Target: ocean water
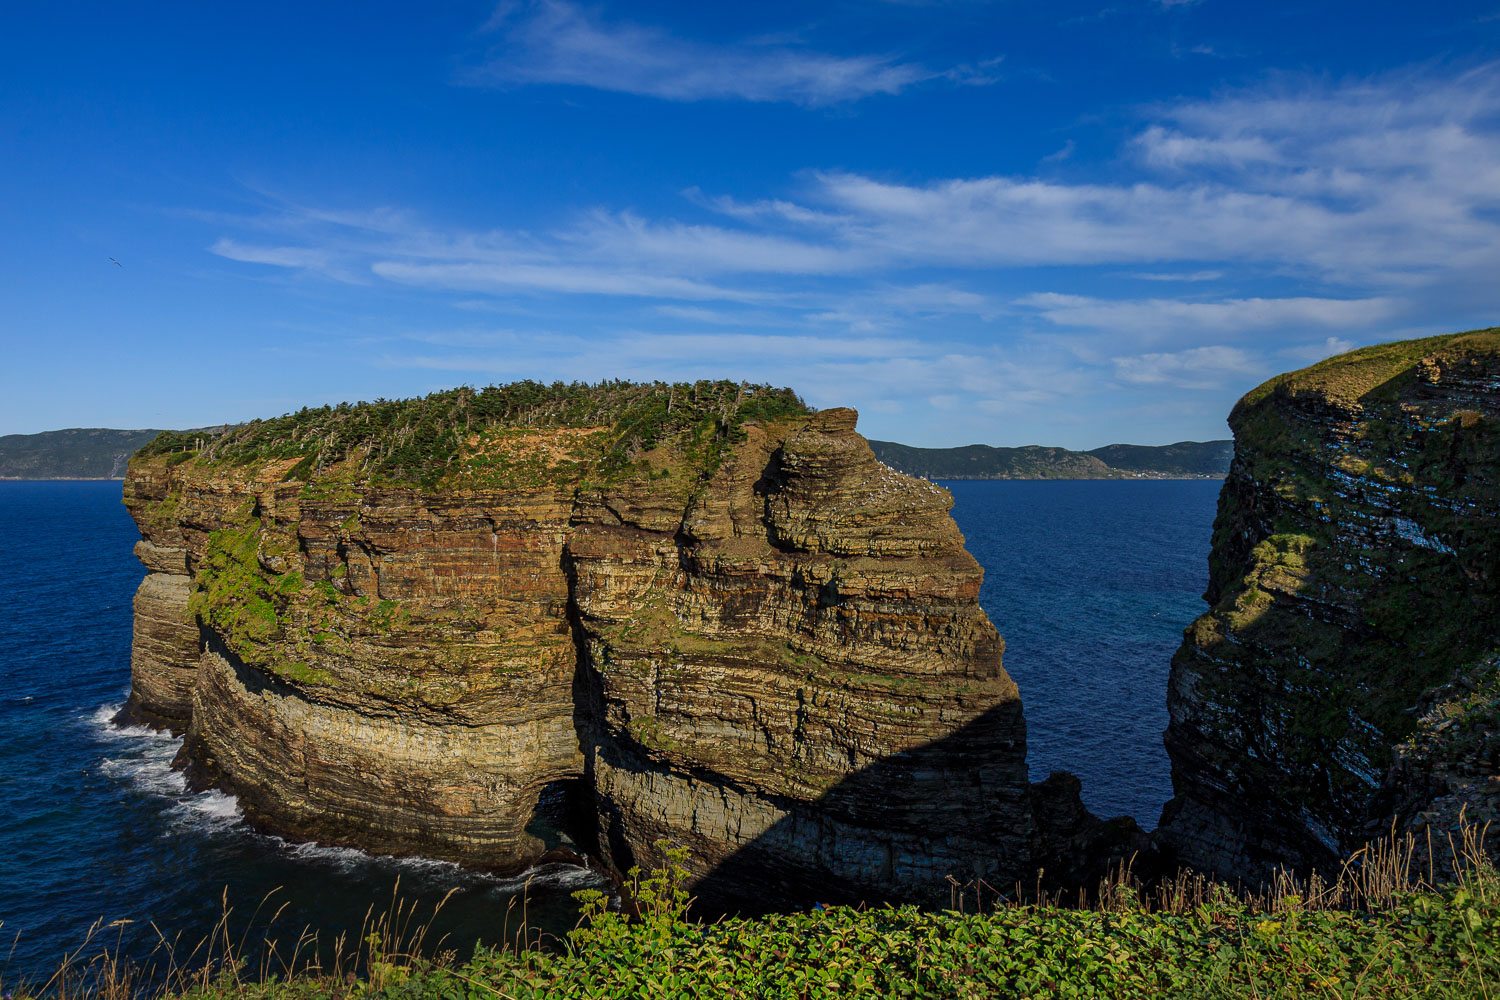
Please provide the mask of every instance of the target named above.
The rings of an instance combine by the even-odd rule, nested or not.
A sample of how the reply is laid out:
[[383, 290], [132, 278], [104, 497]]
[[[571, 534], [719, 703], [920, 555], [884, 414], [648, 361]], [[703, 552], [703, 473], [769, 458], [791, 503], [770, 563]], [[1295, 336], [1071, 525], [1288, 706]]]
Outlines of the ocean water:
[[[289, 843], [249, 831], [239, 820], [234, 799], [217, 792], [189, 793], [169, 764], [180, 743], [169, 736], [109, 722], [128, 692], [132, 594], [144, 572], [130, 553], [137, 535], [121, 504], [119, 483], [0, 483], [0, 987], [50, 976], [64, 952], [82, 945], [95, 921], [126, 921], [99, 931], [85, 958], [107, 942], [143, 958], [164, 938], [184, 957], [215, 926], [226, 904], [252, 955], [265, 955], [262, 939], [280, 940], [283, 955], [306, 925], [355, 937], [367, 912], [384, 910], [396, 895], [425, 918], [450, 891], [429, 939], [466, 954], [476, 940], [501, 942], [521, 924], [521, 892], [529, 881], [525, 912], [531, 926], [558, 934], [575, 922], [574, 889], [600, 885], [586, 869], [558, 865], [507, 881], [432, 861], [377, 858], [350, 850]], [[1150, 827], [1170, 791], [1161, 743], [1167, 664], [1182, 629], [1199, 611], [1217, 482], [954, 482], [955, 516], [987, 573], [981, 601], [1007, 640], [1006, 667], [1022, 686], [1034, 779], [1059, 766], [1082, 776], [1086, 803], [1101, 814], [1130, 813]]]
[[1187, 625], [1206, 609], [1207, 563], [1219, 480], [1085, 480], [1081, 481], [943, 481], [956, 500], [953, 513], [970, 551], [986, 570], [980, 603], [1007, 642], [1003, 665], [1020, 687], [1028, 731], [1028, 761], [1034, 782], [1060, 768], [1081, 777], [1083, 802], [1099, 816], [1133, 815], [1147, 829], [1153, 828], [1171, 791], [1168, 760], [1161, 739], [1168, 720], [1165, 701], [1170, 660]]
[[251, 832], [238, 819], [234, 799], [217, 792], [189, 793], [170, 763], [181, 741], [143, 728], [117, 728], [109, 722], [128, 694], [132, 595], [144, 572], [130, 553], [138, 534], [123, 508], [119, 482], [0, 483], [0, 781], [0, 979], [7, 990], [18, 980], [47, 979], [64, 953], [83, 944], [94, 922], [131, 921], [97, 933], [85, 959], [107, 943], [138, 959], [149, 956], [161, 938], [178, 941], [178, 958], [187, 956], [231, 907], [230, 927], [255, 962], [268, 953], [262, 939], [279, 940], [278, 955], [289, 954], [304, 926], [355, 939], [372, 904], [377, 915], [398, 899], [425, 920], [450, 891], [426, 943], [469, 953], [475, 941], [503, 942], [522, 925], [522, 890], [530, 883], [524, 911], [533, 929], [558, 933], [576, 923], [575, 888], [604, 887], [588, 870], [562, 864], [503, 880], [428, 860], [376, 858], [352, 850], [291, 843]]

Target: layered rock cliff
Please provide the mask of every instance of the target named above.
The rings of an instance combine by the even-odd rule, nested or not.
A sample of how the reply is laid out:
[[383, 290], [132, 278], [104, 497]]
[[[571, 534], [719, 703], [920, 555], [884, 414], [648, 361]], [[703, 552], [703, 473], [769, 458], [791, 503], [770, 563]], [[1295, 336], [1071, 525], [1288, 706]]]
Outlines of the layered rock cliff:
[[131, 713], [187, 731], [185, 753], [196, 776], [232, 788], [252, 822], [292, 836], [510, 869], [559, 843], [560, 799], [573, 805], [573, 839], [621, 869], [657, 861], [660, 839], [690, 846], [702, 894], [726, 905], [946, 896], [946, 874], [1003, 884], [1048, 863], [1066, 869], [1105, 837], [1066, 781], [1028, 787], [1021, 700], [1001, 665], [1002, 640], [976, 603], [982, 573], [948, 514], [948, 492], [879, 465], [847, 409], [810, 413], [788, 393], [716, 383], [689, 386], [512, 387], [313, 411], [237, 428], [207, 442], [163, 438], [132, 462], [124, 496], [144, 538], [136, 551], [150, 571], [137, 596]]
[[[1182, 861], [1200, 870], [1260, 879], [1278, 865], [1326, 870], [1389, 822], [1413, 823], [1444, 793], [1453, 769], [1410, 750], [1431, 689], [1467, 675], [1500, 645], [1500, 331], [1489, 330], [1365, 348], [1272, 380], [1246, 396], [1231, 414], [1236, 453], [1218, 505], [1207, 597], [1212, 609], [1188, 628], [1170, 676], [1168, 745], [1175, 793], [1158, 834]], [[1414, 775], [1445, 775], [1422, 786]], [[1496, 773], [1493, 758], [1476, 766]]]

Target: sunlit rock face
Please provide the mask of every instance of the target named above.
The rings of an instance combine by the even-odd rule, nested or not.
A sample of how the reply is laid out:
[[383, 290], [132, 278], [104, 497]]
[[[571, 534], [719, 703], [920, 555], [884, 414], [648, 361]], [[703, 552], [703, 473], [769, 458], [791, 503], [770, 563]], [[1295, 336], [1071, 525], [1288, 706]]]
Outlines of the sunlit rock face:
[[636, 498], [580, 512], [568, 549], [590, 681], [590, 763], [600, 811], [602, 847], [621, 866], [657, 863], [656, 839], [688, 844], [697, 863], [718, 873], [709, 888], [726, 898], [792, 894], [798, 882], [820, 885], [823, 897], [911, 896], [943, 887], [947, 872], [1003, 877], [1029, 863], [1032, 831], [1026, 774], [1024, 726], [1017, 689], [1001, 667], [1002, 642], [976, 603], [982, 574], [949, 516], [948, 492], [883, 468], [854, 430], [854, 412], [834, 409], [778, 434], [755, 428], [685, 516], [661, 519]]
[[1243, 398], [1229, 419], [1235, 435], [1235, 459], [1220, 498], [1206, 597], [1212, 608], [1189, 627], [1170, 673], [1168, 746], [1176, 795], [1164, 810], [1160, 835], [1182, 861], [1200, 870], [1263, 879], [1277, 865], [1329, 868], [1393, 818], [1389, 773], [1395, 749], [1413, 732], [1424, 690], [1454, 680], [1500, 643], [1500, 331], [1492, 330], [1366, 348], [1272, 380]]
[[[372, 455], [409, 455], [378, 439], [318, 452], [357, 421], [400, 430], [405, 410], [333, 410], [234, 431], [217, 443], [151, 450], [134, 460], [124, 489], [150, 573], [138, 596], [132, 713], [188, 730], [184, 761], [196, 777], [232, 789], [252, 822], [288, 835], [514, 870], [566, 840], [622, 869], [659, 861], [659, 839], [689, 846], [702, 894], [726, 905], [947, 897], [947, 874], [999, 884], [1030, 875], [1039, 856], [1098, 826], [1077, 804], [1077, 785], [1028, 786], [1021, 700], [1001, 665], [1002, 641], [976, 602], [983, 571], [964, 549], [945, 489], [882, 467], [855, 429], [855, 412], [749, 402], [733, 385], [627, 387], [625, 412], [520, 408], [483, 423], [485, 397], [444, 396], [429, 430], [431, 460], [401, 481]], [[1037, 829], [1033, 805], [1069, 820], [1066, 836]], [[538, 808], [565, 791], [572, 810]]]

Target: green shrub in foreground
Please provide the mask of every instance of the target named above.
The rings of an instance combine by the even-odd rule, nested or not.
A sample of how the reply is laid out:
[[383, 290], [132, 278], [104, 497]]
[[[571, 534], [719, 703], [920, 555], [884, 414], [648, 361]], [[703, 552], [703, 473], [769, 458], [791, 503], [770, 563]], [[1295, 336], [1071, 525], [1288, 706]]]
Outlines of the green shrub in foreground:
[[636, 998], [1029, 997], [1131, 998], [1408, 997], [1467, 998], [1500, 997], [1500, 892], [1490, 872], [1439, 892], [1407, 893], [1379, 913], [1303, 909], [1295, 895], [1282, 898], [1277, 914], [1255, 913], [1225, 892], [1183, 914], [1154, 913], [1130, 906], [1093, 910], [1011, 905], [981, 914], [923, 912], [913, 907], [827, 910], [703, 924], [687, 921], [680, 862], [667, 871], [633, 881], [642, 915], [633, 920], [611, 912], [601, 893], [584, 894], [587, 915], [560, 951], [481, 949], [464, 965], [418, 961], [407, 964], [373, 953], [364, 980], [309, 977], [241, 986], [228, 976], [191, 992], [194, 998], [234, 997], [243, 1000], [343, 1000], [361, 995], [403, 1000], [531, 1000], [539, 998]]

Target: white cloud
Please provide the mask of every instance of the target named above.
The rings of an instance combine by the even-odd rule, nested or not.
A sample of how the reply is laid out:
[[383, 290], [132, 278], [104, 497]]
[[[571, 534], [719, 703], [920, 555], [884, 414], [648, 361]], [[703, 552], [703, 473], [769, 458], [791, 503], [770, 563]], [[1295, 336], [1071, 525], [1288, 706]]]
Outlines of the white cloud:
[[1076, 141], [1068, 138], [1062, 147], [1052, 153], [1042, 157], [1042, 162], [1047, 163], [1064, 161], [1072, 157], [1076, 150]]
[[968, 314], [989, 317], [1000, 311], [995, 303], [987, 296], [951, 285], [936, 283], [924, 283], [918, 285], [889, 287], [878, 293], [878, 300], [902, 312], [942, 314]]
[[566, 235], [568, 242], [586, 254], [613, 259], [645, 259], [683, 271], [728, 273], [832, 274], [859, 269], [877, 263], [871, 255], [851, 248], [814, 243], [780, 235], [706, 225], [649, 222], [630, 212], [614, 214], [595, 213], [585, 227]]
[[1321, 342], [1290, 347], [1279, 352], [1282, 356], [1307, 363], [1312, 363], [1353, 350], [1357, 345], [1353, 340], [1330, 336]]
[[920, 342], [907, 339], [880, 337], [826, 337], [802, 335], [775, 335], [738, 333], [666, 334], [641, 332], [627, 335], [631, 351], [642, 358], [665, 359], [692, 357], [709, 357], [730, 361], [761, 359], [803, 361], [880, 359], [925, 353], [926, 349]]
[[1243, 350], [1223, 345], [1197, 347], [1172, 353], [1149, 353], [1137, 356], [1112, 358], [1116, 375], [1121, 381], [1138, 385], [1207, 390], [1220, 388], [1231, 382], [1242, 382], [1247, 377], [1257, 377], [1265, 373], [1266, 368]]
[[677, 37], [659, 28], [621, 23], [606, 24], [584, 8], [561, 0], [540, 0], [520, 8], [504, 6], [491, 23], [504, 34], [504, 42], [473, 78], [478, 82], [504, 84], [550, 83], [576, 85], [681, 101], [724, 99], [825, 106], [881, 94], [895, 94], [920, 82], [946, 76], [970, 83], [979, 73], [965, 70], [936, 72], [886, 54], [841, 56], [808, 50], [777, 38], [763, 38], [739, 45], [710, 44]]
[[1216, 335], [1274, 328], [1339, 327], [1368, 327], [1385, 319], [1396, 309], [1396, 301], [1382, 297], [1352, 300], [1306, 297], [1230, 299], [1214, 301], [1187, 301], [1168, 299], [1107, 300], [1084, 296], [1049, 293], [1035, 293], [1019, 299], [1017, 304], [1036, 309], [1047, 321], [1060, 326], [1088, 328], [1147, 336], [1187, 330]]
[[370, 265], [373, 274], [402, 284], [481, 292], [545, 292], [695, 300], [753, 298], [752, 293], [734, 291], [683, 278], [617, 269], [583, 267], [549, 262], [545, 263], [464, 261], [455, 263], [439, 263], [392, 260], [380, 260]]
[[1218, 280], [1225, 276], [1225, 272], [1221, 270], [1201, 270], [1189, 272], [1150, 272], [1136, 273], [1129, 276], [1137, 279], [1160, 282], [1201, 282]]
[[1275, 164], [1280, 161], [1280, 152], [1275, 144], [1263, 135], [1225, 136], [1207, 137], [1183, 134], [1159, 125], [1150, 127], [1135, 141], [1148, 163], [1154, 166], [1175, 169], [1186, 169], [1191, 167], [1224, 165], [1241, 167], [1256, 163]]
[[222, 257], [239, 262], [256, 263], [285, 268], [327, 271], [331, 261], [331, 255], [324, 250], [302, 247], [249, 245], [227, 238], [221, 238], [208, 248], [210, 252]]
[[654, 310], [657, 314], [680, 320], [719, 325], [744, 325], [748, 322], [761, 322], [761, 320], [748, 319], [741, 313], [728, 313], [718, 310], [694, 306], [659, 305]]
[[[1158, 109], [1132, 145], [1146, 174], [1128, 183], [1067, 183], [1007, 175], [903, 183], [844, 171], [803, 174], [800, 197], [745, 200], [688, 189], [684, 209], [712, 212], [707, 221], [649, 218], [628, 210], [595, 209], [538, 234], [430, 230], [399, 211], [338, 212], [288, 207], [252, 224], [291, 242], [252, 246], [226, 238], [214, 250], [226, 256], [315, 270], [335, 267], [410, 283], [504, 293], [520, 290], [693, 299], [767, 300], [813, 279], [833, 277], [911, 287], [956, 285], [953, 276], [1001, 268], [1137, 264], [1144, 280], [1203, 281], [1251, 270], [1309, 284], [1339, 285], [1368, 300], [1442, 281], [1487, 288], [1500, 264], [1500, 67], [1488, 67], [1451, 79], [1396, 77], [1341, 85], [1280, 80], [1256, 90]], [[899, 277], [928, 268], [915, 283]], [[948, 306], [978, 309], [950, 297]]]

